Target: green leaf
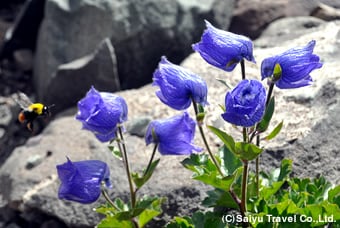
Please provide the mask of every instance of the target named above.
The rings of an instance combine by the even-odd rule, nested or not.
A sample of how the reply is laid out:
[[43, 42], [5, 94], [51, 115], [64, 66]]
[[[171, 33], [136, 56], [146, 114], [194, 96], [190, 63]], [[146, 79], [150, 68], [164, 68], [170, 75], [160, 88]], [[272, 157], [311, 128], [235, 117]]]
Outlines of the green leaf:
[[267, 135], [264, 139], [268, 141], [276, 137], [281, 130], [283, 125], [283, 121], [281, 121], [273, 130], [269, 135]]
[[221, 167], [226, 175], [230, 175], [231, 174], [238, 168], [242, 166], [242, 164], [241, 160], [224, 145], [220, 148], [219, 152], [221, 160]]
[[339, 207], [340, 205], [340, 185], [337, 186], [333, 188], [328, 191], [328, 200], [329, 202], [338, 204]]
[[174, 221], [172, 221], [166, 225], [166, 228], [195, 228], [194, 224], [192, 222], [191, 218], [190, 218], [186, 216], [182, 218], [183, 217], [177, 217], [177, 216], [172, 220]]
[[138, 173], [132, 173], [132, 177], [133, 181], [137, 187], [137, 188], [141, 188], [151, 177], [160, 160], [159, 158], [151, 163], [150, 167], [147, 172], [143, 174], [144, 175], [140, 177]]
[[205, 113], [204, 106], [203, 106], [200, 104], [198, 104], [198, 112], [201, 113]]
[[115, 157], [119, 159], [120, 160], [122, 160], [122, 154], [120, 150], [115, 149], [115, 147], [111, 145], [108, 146], [108, 147], [111, 152], [114, 156]]
[[203, 228], [207, 227], [220, 228], [225, 228], [226, 224], [224, 224], [221, 218], [221, 215], [217, 214], [213, 212], [205, 212], [205, 213], [198, 211], [193, 214], [192, 219], [195, 228]]
[[264, 199], [267, 200], [271, 199], [269, 198], [271, 197], [278, 192], [284, 183], [284, 181], [278, 181], [280, 182], [275, 182], [270, 185], [270, 186], [265, 187], [264, 186], [260, 192], [260, 196]]
[[208, 195], [202, 202], [202, 206], [203, 205], [206, 207], [215, 207], [213, 208], [220, 207], [231, 208], [238, 209], [239, 208], [238, 203], [237, 205], [229, 192], [221, 189], [216, 188], [216, 189], [207, 192], [207, 196]]
[[140, 213], [138, 217], [138, 221], [139, 227], [143, 227], [150, 221], [155, 217], [162, 213], [161, 205], [166, 201], [166, 198], [162, 197], [163, 198], [149, 198], [142, 200], [145, 202], [141, 202], [137, 203], [137, 206], [146, 205], [141, 208], [145, 209]]
[[[208, 162], [209, 164], [209, 159], [207, 154], [191, 154], [189, 158], [184, 159], [181, 163], [184, 167], [194, 172], [196, 172], [200, 169], [198, 168], [201, 167], [203, 173], [203, 167], [207, 168], [209, 167]], [[211, 169], [214, 170], [216, 170], [216, 166], [215, 169]]]
[[193, 179], [198, 180], [204, 183], [214, 187], [217, 188], [225, 189], [229, 189], [230, 187], [233, 183], [235, 179], [235, 176], [232, 175], [221, 178], [219, 173], [216, 171], [212, 172], [208, 172], [201, 174], [195, 174], [193, 175]]
[[289, 175], [292, 171], [292, 160], [288, 159], [283, 159], [281, 163], [280, 169], [280, 173], [277, 179], [277, 181], [281, 181], [285, 180], [289, 178]]
[[221, 83], [229, 89], [232, 89], [232, 86], [226, 81], [222, 79], [216, 78], [217, 81]]
[[269, 125], [273, 115], [275, 107], [275, 101], [274, 97], [272, 97], [269, 102], [267, 107], [266, 108], [265, 113], [262, 119], [258, 125], [257, 125], [256, 129], [258, 132], [262, 132], [266, 131]]
[[238, 141], [235, 145], [235, 152], [239, 157], [242, 160], [246, 160], [248, 161], [253, 160], [264, 151], [262, 149], [251, 143], [239, 142]]
[[122, 228], [120, 227], [129, 228], [135, 228], [134, 224], [130, 221], [124, 220], [122, 221], [118, 219], [115, 217], [108, 217], [104, 219], [95, 227], [102, 228], [109, 228], [107, 227], [114, 228]]
[[220, 109], [221, 107], [222, 112], [226, 112], [226, 109], [224, 105], [219, 104]]
[[230, 151], [234, 153], [235, 149], [235, 142], [233, 138], [225, 132], [219, 129], [212, 126], [207, 126], [216, 136], [220, 138], [225, 145]]
[[182, 163], [186, 168], [194, 172], [192, 179], [198, 180], [204, 183], [212, 186], [216, 188], [227, 189], [229, 189], [231, 185], [234, 181], [238, 173], [237, 170], [231, 175], [222, 178], [216, 167], [213, 162], [209, 159], [208, 160], [208, 155], [204, 154], [192, 154], [190, 157], [183, 160]]

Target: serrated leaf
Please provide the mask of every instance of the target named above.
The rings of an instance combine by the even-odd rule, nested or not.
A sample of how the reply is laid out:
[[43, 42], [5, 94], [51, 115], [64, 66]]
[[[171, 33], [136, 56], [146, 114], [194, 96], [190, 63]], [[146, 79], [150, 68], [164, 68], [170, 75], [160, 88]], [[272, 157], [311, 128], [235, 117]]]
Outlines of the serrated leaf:
[[265, 113], [262, 119], [257, 126], [256, 129], [258, 132], [262, 132], [266, 131], [269, 125], [273, 115], [275, 107], [275, 101], [274, 97], [272, 97], [269, 102], [267, 107], [266, 108]]
[[337, 186], [333, 188], [328, 191], [328, 200], [329, 202], [334, 203], [334, 199], [339, 198], [340, 198], [340, 185]]
[[264, 139], [268, 141], [276, 137], [281, 130], [283, 125], [283, 121], [281, 121], [272, 131], [269, 135], [267, 135]]
[[198, 180], [208, 185], [212, 186], [216, 188], [225, 189], [229, 189], [233, 183], [235, 177], [232, 175], [225, 177], [221, 178], [219, 172], [215, 171], [213, 172], [206, 172], [202, 174], [195, 174], [193, 175], [193, 179]]
[[220, 148], [219, 152], [221, 160], [221, 167], [224, 171], [225, 174], [228, 175], [232, 174], [236, 169], [242, 166], [242, 164], [241, 160], [224, 145]]
[[216, 136], [220, 138], [225, 145], [230, 151], [234, 153], [235, 151], [235, 142], [232, 136], [231, 136], [225, 132], [219, 129], [212, 126], [207, 126]]
[[292, 160], [288, 159], [283, 159], [281, 163], [280, 169], [280, 173], [277, 179], [277, 181], [282, 181], [287, 179], [288, 177], [289, 179], [289, 175], [292, 171]]
[[241, 160], [245, 160], [249, 161], [253, 160], [264, 151], [262, 149], [251, 143], [240, 142], [236, 142], [238, 143], [235, 143], [235, 154], [237, 154]]
[[277, 181], [279, 182], [275, 182], [270, 185], [270, 186], [265, 187], [264, 186], [260, 192], [261, 198], [262, 196], [264, 200], [269, 200], [276, 192], [280, 190], [280, 189], [284, 183], [284, 181]]
[[151, 163], [150, 167], [147, 172], [142, 176], [140, 177], [138, 173], [132, 173], [132, 179], [135, 184], [138, 187], [136, 188], [141, 188], [151, 177], [160, 160], [159, 158]]
[[162, 198], [157, 198], [145, 199], [142, 201], [148, 201], [146, 205], [145, 204], [145, 202], [143, 202], [136, 205], [142, 206], [140, 205], [145, 205], [147, 207], [142, 207], [145, 209], [139, 214], [138, 219], [138, 221], [139, 227], [143, 227], [150, 221], [155, 217], [162, 213], [161, 205], [166, 201], [166, 198]]
[[235, 202], [229, 192], [221, 189], [216, 188], [216, 189], [207, 192], [207, 196], [208, 195], [202, 202], [202, 206], [203, 205], [206, 207], [222, 207], [238, 209], [239, 207]]
[[[206, 154], [191, 154], [190, 157], [187, 158], [182, 161], [181, 164], [186, 168], [194, 172], [196, 172], [198, 171], [198, 167], [202, 167], [203, 170], [203, 167], [209, 167], [208, 162], [209, 162], [208, 155]], [[215, 169], [216, 171], [216, 168]]]

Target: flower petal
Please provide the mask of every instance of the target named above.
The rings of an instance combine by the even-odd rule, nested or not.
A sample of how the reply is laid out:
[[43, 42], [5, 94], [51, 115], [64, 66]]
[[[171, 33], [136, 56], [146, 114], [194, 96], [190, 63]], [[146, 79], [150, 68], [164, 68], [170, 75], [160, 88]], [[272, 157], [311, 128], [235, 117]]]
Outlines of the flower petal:
[[101, 182], [104, 181], [108, 185], [110, 185], [109, 178], [109, 169], [106, 163], [98, 160], [92, 160], [73, 162], [67, 157], [67, 162], [61, 165], [57, 165], [57, 170], [60, 181], [61, 179], [61, 184], [59, 188], [58, 195], [59, 199], [64, 199], [74, 201], [85, 204], [95, 202], [99, 198], [101, 191]]
[[158, 86], [160, 88], [156, 93], [160, 100], [167, 105], [177, 110], [183, 110], [188, 108], [191, 104], [192, 100], [197, 103], [201, 104], [203, 106], [207, 104], [207, 86], [205, 82], [199, 77], [193, 73], [180, 66], [171, 63], [163, 56], [159, 65], [153, 75], [153, 85]]
[[253, 55], [253, 45], [251, 40], [245, 36], [234, 34], [233, 33], [218, 29], [213, 26], [207, 21], [205, 21], [207, 29], [205, 30], [203, 34], [200, 42], [192, 45], [193, 49], [200, 54], [203, 59], [210, 64], [221, 69], [229, 72], [233, 70], [239, 62], [243, 59], [247, 59], [248, 61], [255, 62]]

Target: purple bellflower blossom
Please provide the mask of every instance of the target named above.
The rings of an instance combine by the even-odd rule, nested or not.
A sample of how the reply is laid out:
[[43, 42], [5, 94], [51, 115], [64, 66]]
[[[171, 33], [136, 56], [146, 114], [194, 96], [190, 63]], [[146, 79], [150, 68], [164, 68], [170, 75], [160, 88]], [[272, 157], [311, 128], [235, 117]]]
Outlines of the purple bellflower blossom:
[[243, 80], [231, 91], [226, 94], [225, 103], [226, 112], [222, 114], [222, 118], [226, 121], [232, 124], [245, 127], [249, 127], [253, 126], [262, 119], [265, 111], [266, 91], [263, 85], [259, 81], [255, 80]]
[[316, 42], [313, 40], [303, 47], [296, 47], [288, 50], [280, 54], [267, 58], [263, 60], [261, 66], [261, 70], [262, 80], [273, 75], [275, 66], [278, 64], [281, 69], [278, 76], [274, 76], [272, 80], [278, 88], [283, 89], [297, 88], [310, 85], [313, 81], [309, 73], [314, 70], [322, 67], [322, 63], [320, 62], [319, 56], [313, 54], [313, 52]]
[[189, 155], [193, 153], [193, 151], [199, 152], [203, 149], [194, 145], [193, 141], [195, 133], [195, 128], [196, 124], [194, 120], [193, 120], [186, 111], [182, 115], [178, 115], [171, 118], [164, 119], [160, 120], [155, 120], [150, 123], [147, 130], [145, 137], [146, 145], [149, 145], [151, 143], [158, 143], [158, 148], [159, 152], [163, 155]]
[[107, 187], [111, 188], [111, 184], [109, 180], [110, 171], [107, 164], [101, 161], [97, 160], [89, 160], [73, 162], [67, 157], [67, 162], [63, 164], [56, 166], [58, 174], [61, 184], [59, 188], [58, 195], [59, 199], [64, 199], [77, 202], [84, 204], [94, 203], [99, 197], [101, 193], [101, 186], [104, 181]]
[[203, 106], [207, 104], [207, 87], [206, 83], [203, 79], [186, 69], [180, 66], [171, 63], [163, 56], [156, 70], [153, 75], [153, 85], [159, 86], [160, 90], [156, 91], [156, 94], [163, 103], [169, 106], [174, 109], [178, 110], [182, 110], [186, 109], [190, 106], [192, 101], [200, 104]]
[[255, 60], [253, 56], [253, 44], [251, 40], [247, 37], [222, 30], [216, 28], [207, 21], [205, 21], [207, 29], [205, 30], [203, 34], [200, 42], [192, 45], [193, 49], [200, 54], [205, 61], [212, 65], [228, 72], [231, 72], [242, 59], [246, 59], [247, 60], [255, 63]]
[[106, 142], [114, 139], [116, 135], [117, 125], [127, 120], [128, 109], [125, 100], [121, 97], [117, 95], [111, 93], [103, 92], [98, 92], [94, 87], [90, 87], [92, 88], [87, 92], [86, 97], [78, 102], [78, 112], [75, 118], [83, 123], [83, 129], [85, 129], [93, 132], [98, 139], [102, 142]]

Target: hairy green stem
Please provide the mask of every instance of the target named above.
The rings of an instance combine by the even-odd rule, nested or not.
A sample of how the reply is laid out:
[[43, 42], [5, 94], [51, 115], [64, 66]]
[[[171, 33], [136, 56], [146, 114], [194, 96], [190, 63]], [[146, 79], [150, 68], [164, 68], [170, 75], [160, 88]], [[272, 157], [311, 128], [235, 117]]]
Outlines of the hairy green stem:
[[118, 130], [121, 142], [120, 142], [122, 146], [122, 154], [123, 160], [125, 167], [129, 185], [131, 202], [131, 207], [134, 208], [136, 203], [136, 196], [133, 185], [130, 169], [129, 164], [126, 147], [124, 140], [123, 134], [122, 131], [122, 127], [120, 126], [118, 126]]
[[[207, 150], [209, 154], [209, 155], [218, 171], [223, 178], [225, 176], [220, 167], [220, 166], [217, 161], [212, 152], [206, 139], [202, 126], [199, 124], [198, 123], [198, 127], [204, 143]], [[232, 189], [229, 189], [229, 192], [236, 204], [239, 206], [239, 207], [241, 211], [241, 202], [237, 195], [236, 194]], [[196, 103], [193, 99], [192, 101], [193, 105], [196, 116], [198, 115], [198, 108]]]
[[246, 208], [247, 200], [247, 188], [248, 166], [248, 162], [249, 161], [245, 160], [243, 162], [243, 168], [242, 185], [241, 202], [241, 212], [244, 216], [247, 211], [247, 206]]
[[[260, 157], [259, 155], [256, 159], [255, 174], [256, 172], [256, 188], [257, 196], [259, 196], [259, 161]], [[266, 100], [266, 104], [265, 107], [267, 108], [273, 92], [274, 86], [275, 84], [272, 82], [271, 81], [269, 87]], [[256, 136], [256, 146], [260, 147], [260, 136], [258, 133]], [[254, 136], [255, 136], [256, 132], [253, 132], [255, 133], [251, 136], [251, 141]]]
[[[209, 155], [217, 169], [221, 176], [223, 177], [224, 175], [220, 167], [210, 148], [204, 133], [204, 131], [201, 124], [198, 124], [198, 127], [204, 143], [207, 150], [209, 154]], [[198, 108], [196, 102], [192, 100], [193, 105], [196, 116], [198, 115]]]
[[158, 147], [158, 143], [156, 143], [154, 147], [153, 151], [148, 164], [146, 169], [145, 170], [143, 176], [145, 176], [148, 172], [150, 168], [152, 163]]
[[101, 189], [101, 192], [104, 197], [109, 204], [115, 209], [118, 211], [119, 211], [119, 210], [115, 205], [113, 201], [111, 200], [108, 194], [105, 189]]

